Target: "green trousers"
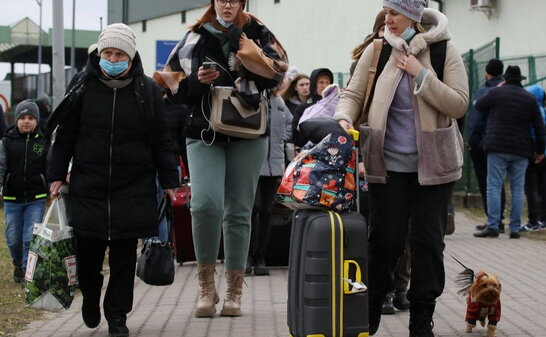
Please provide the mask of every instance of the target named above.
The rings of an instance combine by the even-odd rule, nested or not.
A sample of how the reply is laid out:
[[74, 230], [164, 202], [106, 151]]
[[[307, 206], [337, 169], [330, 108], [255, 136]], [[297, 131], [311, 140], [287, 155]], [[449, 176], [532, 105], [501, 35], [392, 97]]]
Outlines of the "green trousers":
[[266, 137], [250, 140], [239, 140], [227, 143], [214, 143], [208, 147], [202, 140], [188, 138], [186, 142], [192, 191], [191, 206], [193, 238], [197, 262], [201, 264], [215, 264], [218, 254], [222, 228], [224, 236], [225, 270], [244, 270], [249, 248], [251, 224], [251, 215], [261, 167], [266, 155], [267, 147]]

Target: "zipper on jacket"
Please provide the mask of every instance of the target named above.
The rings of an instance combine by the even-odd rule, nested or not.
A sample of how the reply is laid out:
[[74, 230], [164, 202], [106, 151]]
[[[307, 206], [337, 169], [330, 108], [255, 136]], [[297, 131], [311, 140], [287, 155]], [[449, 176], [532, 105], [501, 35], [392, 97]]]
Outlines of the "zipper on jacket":
[[113, 147], [114, 125], [115, 109], [117, 93], [117, 88], [113, 88], [113, 100], [112, 104], [111, 125], [110, 139], [109, 158], [109, 169], [107, 197], [108, 221], [108, 240], [111, 241], [111, 198], [110, 191], [111, 193], [112, 175], [112, 159]]
[[412, 95], [412, 103], [414, 107], [414, 116], [416, 131], [416, 143], [418, 154], [418, 161], [417, 170], [418, 176], [418, 182], [421, 183], [421, 181], [419, 177], [423, 177], [423, 175], [420, 171], [422, 170], [422, 165], [419, 165], [419, 162], [421, 162], [421, 158], [420, 158], [422, 154], [420, 141], [421, 137], [421, 127], [422, 129], [420, 111], [418, 104], [418, 100], [416, 95]]
[[27, 167], [28, 147], [30, 137], [30, 133], [29, 132], [26, 136], [25, 145], [25, 150], [23, 174], [23, 188], [24, 202], [27, 203], [26, 183]]

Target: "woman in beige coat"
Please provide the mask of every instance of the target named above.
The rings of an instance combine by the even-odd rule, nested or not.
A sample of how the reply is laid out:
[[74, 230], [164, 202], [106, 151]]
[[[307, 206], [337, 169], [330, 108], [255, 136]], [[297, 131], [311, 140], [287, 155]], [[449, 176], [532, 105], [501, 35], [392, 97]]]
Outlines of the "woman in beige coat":
[[[366, 123], [361, 126], [362, 151], [369, 187], [370, 209], [369, 263], [370, 333], [374, 334], [379, 326], [383, 299], [393, 288], [392, 276], [408, 235], [410, 240], [412, 252], [410, 289], [407, 296], [410, 301], [410, 337], [434, 336], [432, 318], [436, 300], [442, 293], [445, 281], [443, 254], [448, 200], [455, 181], [461, 177], [463, 160], [463, 143], [455, 120], [465, 114], [468, 102], [467, 76], [462, 60], [447, 31], [447, 17], [434, 9], [425, 9], [425, 0], [383, 0], [386, 26], [384, 39], [393, 49], [382, 72], [376, 80], [375, 92], [368, 112], [364, 117]], [[347, 90], [343, 93], [334, 118], [346, 129], [353, 128], [353, 122], [362, 117], [369, 72], [375, 48], [371, 44], [363, 53]], [[443, 81], [438, 79], [433, 69], [430, 57], [430, 45], [446, 39]]]

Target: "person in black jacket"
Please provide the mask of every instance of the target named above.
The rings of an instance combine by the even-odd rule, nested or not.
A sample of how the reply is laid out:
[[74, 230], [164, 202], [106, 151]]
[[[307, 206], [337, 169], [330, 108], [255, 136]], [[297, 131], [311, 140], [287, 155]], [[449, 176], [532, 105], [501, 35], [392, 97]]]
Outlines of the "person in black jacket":
[[305, 145], [308, 140], [300, 134], [297, 128], [300, 119], [306, 109], [317, 102], [322, 98], [322, 91], [329, 85], [333, 83], [333, 74], [328, 68], [319, 68], [312, 71], [310, 78], [310, 94], [307, 102], [298, 105], [293, 114], [292, 127], [292, 133], [295, 146], [297, 150]]
[[31, 100], [25, 100], [18, 104], [15, 114], [16, 124], [9, 128], [0, 143], [0, 187], [2, 191], [4, 202], [4, 211], [6, 219], [6, 239], [14, 267], [13, 279], [17, 284], [23, 281], [34, 224], [41, 222], [44, 212], [47, 195], [47, 186], [45, 178], [46, 170], [46, 157], [48, 150], [48, 144], [38, 127], [40, 118], [38, 108]]
[[[520, 237], [521, 213], [523, 206], [525, 172], [527, 168], [529, 159], [533, 159], [535, 163], [541, 162], [544, 157], [544, 122], [538, 105], [534, 96], [522, 87], [521, 82], [525, 77], [521, 75], [520, 66], [508, 66], [503, 76], [505, 81], [504, 85], [492, 89], [475, 103], [475, 108], [487, 115], [487, 123], [484, 144], [484, 149], [487, 154], [487, 201], [488, 211], [487, 228], [474, 234], [475, 237], [499, 237], [499, 225], [501, 221], [500, 204], [501, 187], [504, 183], [504, 174], [508, 173], [511, 189], [510, 238], [516, 239]], [[531, 138], [530, 126], [534, 130], [535, 140]]]
[[[487, 209], [487, 154], [483, 149], [483, 140], [485, 136], [486, 126], [486, 115], [475, 108], [475, 102], [482, 97], [491, 89], [498, 86], [503, 81], [502, 77], [504, 66], [503, 61], [496, 59], [490, 59], [486, 66], [486, 80], [484, 85], [479, 88], [475, 95], [473, 104], [471, 105], [468, 118], [469, 122], [468, 129], [469, 127], [468, 149], [476, 176], [483, 203], [483, 207], [486, 215], [488, 214]], [[501, 220], [503, 217], [505, 206], [505, 190], [503, 185], [501, 192]], [[476, 226], [476, 230], [483, 230], [488, 226], [480, 224]], [[499, 231], [504, 233], [504, 224], [501, 222], [499, 226]]]
[[[133, 31], [125, 24], [113, 24], [106, 27], [99, 36], [98, 49], [90, 54], [84, 73], [76, 75], [69, 86], [65, 100], [77, 101], [69, 112], [62, 113], [56, 110], [48, 121], [59, 122], [48, 168], [48, 178], [51, 182], [51, 198], [59, 197], [59, 189], [67, 174], [69, 163], [72, 159], [69, 186], [68, 219], [76, 237], [79, 286], [83, 295], [82, 315], [85, 324], [91, 328], [98, 327], [101, 318], [100, 299], [103, 281], [102, 268], [105, 252], [109, 248], [110, 277], [103, 304], [105, 318], [108, 322], [110, 336], [127, 336], [129, 332], [126, 323], [127, 314], [132, 310], [137, 238], [157, 236], [158, 232], [158, 222], [155, 178], [157, 173], [162, 186], [174, 201], [174, 189], [179, 185], [178, 174], [172, 153], [173, 144], [169, 134], [160, 90], [151, 79], [144, 75]], [[68, 105], [61, 103], [57, 109]]]
[[[199, 294], [195, 312], [196, 317], [213, 317], [216, 312], [215, 304], [219, 302], [215, 284], [215, 266], [220, 244], [221, 232], [223, 228], [227, 292], [220, 314], [224, 316], [242, 316], [241, 302], [244, 273], [250, 240], [251, 214], [261, 166], [267, 152], [267, 142], [264, 136], [254, 139], [245, 139], [229, 136], [215, 131], [210, 124], [211, 96], [211, 87], [222, 86], [233, 87], [233, 94], [250, 105], [257, 106], [264, 91], [274, 87], [284, 79], [284, 74], [288, 68], [286, 53], [279, 42], [263, 23], [245, 11], [246, 0], [212, 0], [204, 14], [171, 52], [165, 71], [153, 76], [159, 83], [168, 87], [174, 100], [189, 105], [185, 131], [192, 190], [191, 204], [193, 237], [198, 265]], [[214, 69], [203, 67], [203, 62], [214, 62]], [[183, 79], [173, 86], [169, 78]]]

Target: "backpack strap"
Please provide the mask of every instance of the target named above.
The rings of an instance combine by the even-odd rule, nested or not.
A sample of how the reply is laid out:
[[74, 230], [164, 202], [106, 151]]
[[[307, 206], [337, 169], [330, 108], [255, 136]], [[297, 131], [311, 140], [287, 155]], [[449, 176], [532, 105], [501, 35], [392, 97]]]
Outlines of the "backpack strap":
[[148, 133], [149, 141], [153, 140], [152, 139], [151, 131], [153, 127], [154, 117], [154, 107], [153, 86], [155, 82], [150, 78], [145, 75], [135, 77], [135, 93], [140, 107], [144, 114], [145, 129]]
[[136, 78], [135, 92], [140, 105], [145, 115], [146, 126], [151, 126], [153, 121], [154, 108], [153, 107], [153, 80], [144, 75], [143, 75]]
[[374, 53], [372, 59], [372, 61], [369, 67], [368, 73], [368, 77], [366, 93], [364, 101], [364, 111], [368, 112], [367, 111], [371, 102], [371, 98], [373, 97], [373, 90], [375, 83], [375, 79], [377, 78], [376, 74], [378, 70], [378, 66], [381, 55], [383, 51], [383, 39], [374, 39], [373, 42]]
[[[357, 126], [362, 124], [367, 123], [368, 112], [373, 96], [375, 90], [375, 86], [376, 80], [382, 70], [381, 66], [381, 55], [383, 55], [385, 43], [383, 39], [374, 39], [372, 43], [373, 43], [374, 53], [369, 67], [367, 84], [366, 91], [363, 108], [360, 117], [353, 123]], [[383, 63], [382, 67], [384, 67]]]
[[75, 75], [69, 84], [67, 91], [64, 97], [49, 117], [46, 124], [47, 128], [45, 134], [44, 134], [47, 139], [51, 139], [51, 135], [59, 124], [65, 121], [68, 115], [79, 105], [81, 98], [87, 89], [87, 82], [89, 75], [87, 71], [82, 71]]
[[[444, 69], [446, 57], [447, 40], [443, 40], [438, 42], [431, 44], [429, 48], [430, 50], [430, 56], [431, 64], [438, 78], [443, 82]], [[387, 63], [389, 58], [392, 51], [392, 47], [383, 38], [384, 42], [376, 72], [376, 78], [378, 78]]]
[[443, 82], [444, 71], [446, 56], [447, 40], [443, 40], [438, 42], [431, 44], [429, 48], [430, 50], [430, 57], [432, 66], [439, 80]]
[[144, 108], [146, 116], [151, 123], [153, 121], [154, 109], [153, 98], [154, 100], [153, 93], [153, 86], [155, 82], [150, 78], [146, 76], [145, 77], [144, 83], [145, 95], [146, 93], [145, 98], [144, 100], [145, 104]]
[[[369, 106], [373, 97], [377, 80], [389, 59], [392, 52], [392, 46], [386, 42], [385, 38], [380, 39], [376, 39], [373, 41], [374, 45], [374, 56], [369, 71], [367, 89], [364, 104], [363, 112], [359, 120], [357, 125], [359, 125], [366, 122]], [[443, 81], [444, 70], [446, 57], [447, 40], [443, 40], [432, 44], [429, 46], [430, 52], [431, 64], [438, 78]]]
[[[370, 97], [374, 98], [373, 97], [377, 81], [385, 66], [389, 59], [392, 52], [392, 46], [386, 42], [384, 38], [377, 40], [382, 43], [382, 47], [379, 55], [379, 59], [377, 64], [377, 68], [373, 82], [371, 86], [371, 92]], [[369, 106], [366, 106], [366, 115], [369, 108]], [[371, 104], [371, 98], [368, 103]]]

